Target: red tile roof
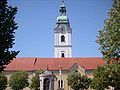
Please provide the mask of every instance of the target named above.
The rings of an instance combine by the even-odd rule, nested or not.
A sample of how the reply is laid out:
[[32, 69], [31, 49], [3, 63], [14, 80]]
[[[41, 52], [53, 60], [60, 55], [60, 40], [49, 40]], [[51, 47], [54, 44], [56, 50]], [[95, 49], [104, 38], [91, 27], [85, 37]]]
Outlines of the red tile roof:
[[104, 64], [104, 61], [100, 58], [17, 58], [13, 60], [12, 63], [11, 62], [8, 66], [7, 64], [5, 71], [9, 71], [24, 70], [30, 71], [42, 69], [45, 70], [47, 66], [48, 66], [50, 70], [57, 70], [61, 69], [58, 67], [61, 66], [63, 70], [67, 70], [73, 65], [76, 63], [85, 69], [96, 69], [98, 65], [99, 66]]

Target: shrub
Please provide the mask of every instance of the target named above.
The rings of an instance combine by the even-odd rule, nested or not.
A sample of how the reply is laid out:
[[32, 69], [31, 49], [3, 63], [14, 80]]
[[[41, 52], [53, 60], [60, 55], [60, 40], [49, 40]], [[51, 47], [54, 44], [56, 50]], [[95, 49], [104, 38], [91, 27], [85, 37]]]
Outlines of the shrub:
[[0, 90], [4, 90], [7, 86], [7, 78], [3, 72], [0, 72]]
[[35, 90], [41, 90], [39, 88], [40, 86], [39, 75], [43, 73], [45, 71], [41, 70], [37, 70], [39, 71], [36, 71], [35, 76], [32, 77], [31, 82], [31, 86], [30, 87]]
[[17, 90], [22, 89], [28, 86], [29, 86], [28, 79], [28, 73], [24, 71], [20, 71], [20, 72], [13, 73], [10, 78], [9, 83], [10, 87], [14, 90]]

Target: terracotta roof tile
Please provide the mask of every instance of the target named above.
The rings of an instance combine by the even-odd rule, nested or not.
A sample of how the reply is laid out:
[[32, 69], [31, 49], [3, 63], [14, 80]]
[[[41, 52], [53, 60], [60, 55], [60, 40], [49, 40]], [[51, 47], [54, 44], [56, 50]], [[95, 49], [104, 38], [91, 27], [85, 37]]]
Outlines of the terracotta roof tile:
[[82, 67], [86, 69], [96, 69], [98, 65], [99, 66], [104, 64], [104, 61], [100, 58], [36, 58], [38, 59], [34, 58], [17, 58], [13, 60], [12, 63], [11, 62], [8, 66], [7, 64], [5, 71], [9, 71], [24, 70], [30, 71], [42, 69], [45, 70], [47, 66], [48, 66], [50, 70], [57, 70], [61, 69], [58, 67], [61, 66], [63, 70], [67, 70], [73, 65], [76, 63], [80, 65]]

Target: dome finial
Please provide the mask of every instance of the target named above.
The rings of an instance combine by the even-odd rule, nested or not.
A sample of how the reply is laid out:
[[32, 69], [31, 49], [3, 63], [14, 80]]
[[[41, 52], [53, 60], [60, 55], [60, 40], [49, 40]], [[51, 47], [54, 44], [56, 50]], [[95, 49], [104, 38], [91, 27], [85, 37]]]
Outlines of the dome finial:
[[62, 0], [62, 5], [64, 5], [64, 0]]

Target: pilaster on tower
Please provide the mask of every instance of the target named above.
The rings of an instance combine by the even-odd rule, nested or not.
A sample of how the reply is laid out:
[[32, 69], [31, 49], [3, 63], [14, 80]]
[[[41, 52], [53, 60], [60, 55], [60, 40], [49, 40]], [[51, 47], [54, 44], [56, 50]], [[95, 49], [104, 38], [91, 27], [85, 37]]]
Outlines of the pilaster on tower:
[[71, 42], [73, 41], [71, 41], [72, 35], [72, 28], [71, 30], [69, 19], [66, 14], [66, 7], [64, 3], [64, 0], [62, 0], [59, 11], [60, 13], [60, 14], [57, 18], [56, 27], [54, 29], [54, 36], [55, 34], [54, 38], [55, 36], [54, 40], [55, 38], [54, 43], [54, 52], [55, 58], [68, 58], [72, 57], [72, 46]]

